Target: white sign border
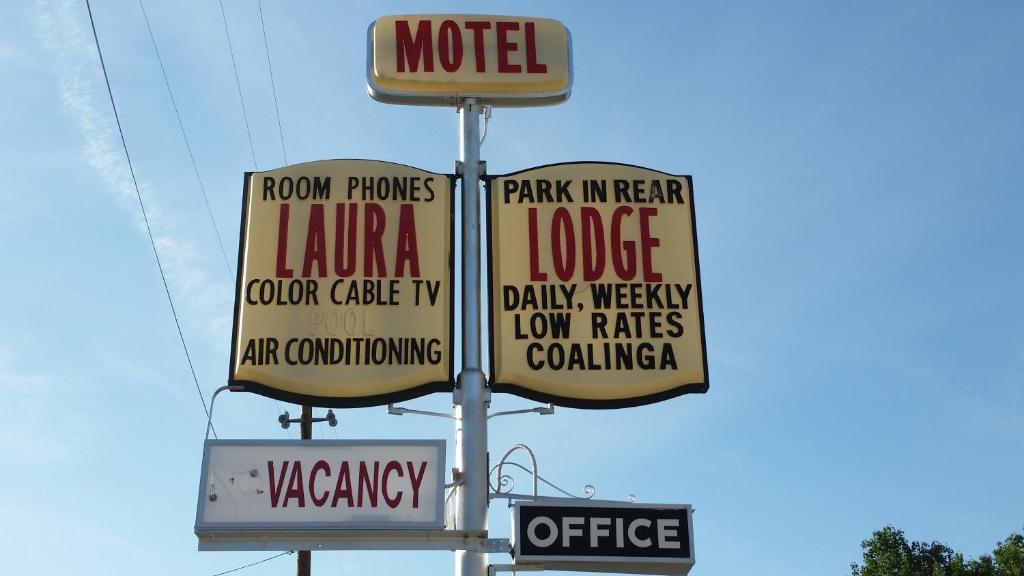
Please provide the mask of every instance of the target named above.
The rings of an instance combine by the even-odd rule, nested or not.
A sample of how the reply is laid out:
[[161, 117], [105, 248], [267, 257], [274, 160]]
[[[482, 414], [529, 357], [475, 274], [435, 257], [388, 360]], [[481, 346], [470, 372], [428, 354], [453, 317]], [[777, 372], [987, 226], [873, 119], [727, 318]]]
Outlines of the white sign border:
[[[570, 501], [559, 499], [553, 500], [539, 499], [534, 501], [518, 501], [513, 506], [511, 541], [513, 557], [516, 563], [531, 564], [542, 563], [556, 570], [559, 563], [634, 564], [688, 565], [692, 566], [695, 562], [695, 556], [693, 536], [693, 507], [687, 504], [634, 503], [610, 501]], [[523, 555], [520, 548], [521, 540], [517, 537], [520, 524], [520, 511], [521, 507], [620, 508], [661, 509], [686, 510], [688, 530], [689, 558], [657, 557], [581, 556], [539, 555]]]
[[[253, 440], [249, 439], [213, 440], [204, 441], [204, 449], [198, 493], [194, 531], [199, 538], [219, 532], [243, 532], [264, 533], [335, 530], [339, 532], [374, 530], [443, 530], [445, 522], [444, 499], [446, 440], [440, 440], [281, 440]], [[392, 446], [396, 447], [411, 446], [431, 446], [437, 449], [437, 491], [435, 520], [431, 522], [350, 522], [342, 524], [337, 522], [202, 522], [207, 499], [207, 480], [211, 446], [323, 446], [327, 447], [340, 446]]]

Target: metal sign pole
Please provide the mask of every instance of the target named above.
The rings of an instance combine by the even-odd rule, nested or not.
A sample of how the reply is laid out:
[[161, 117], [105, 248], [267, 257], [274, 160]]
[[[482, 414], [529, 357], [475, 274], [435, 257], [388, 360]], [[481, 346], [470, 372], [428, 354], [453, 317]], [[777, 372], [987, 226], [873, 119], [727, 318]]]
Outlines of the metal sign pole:
[[[489, 397], [482, 368], [481, 319], [480, 195], [479, 191], [480, 163], [479, 119], [482, 108], [474, 98], [465, 98], [460, 108], [460, 160], [462, 164], [461, 208], [462, 254], [462, 304], [461, 308], [462, 366], [453, 400], [455, 419], [455, 463], [461, 474], [461, 483], [456, 486], [456, 528], [460, 530], [486, 530], [488, 501], [487, 440], [487, 409]], [[485, 576], [487, 572], [487, 554], [458, 549], [455, 553], [455, 576]]]

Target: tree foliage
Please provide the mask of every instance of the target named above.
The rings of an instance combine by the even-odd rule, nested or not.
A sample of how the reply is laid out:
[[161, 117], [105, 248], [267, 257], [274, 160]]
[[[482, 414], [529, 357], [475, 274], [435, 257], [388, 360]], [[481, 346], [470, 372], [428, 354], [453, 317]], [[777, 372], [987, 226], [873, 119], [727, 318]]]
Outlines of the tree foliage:
[[863, 556], [863, 565], [851, 564], [851, 576], [1024, 576], [1024, 535], [1015, 532], [998, 544], [991, 555], [983, 555], [976, 559], [967, 559], [960, 553], [939, 542], [908, 542], [903, 532], [887, 525], [882, 529], [874, 532], [871, 538], [862, 542]]

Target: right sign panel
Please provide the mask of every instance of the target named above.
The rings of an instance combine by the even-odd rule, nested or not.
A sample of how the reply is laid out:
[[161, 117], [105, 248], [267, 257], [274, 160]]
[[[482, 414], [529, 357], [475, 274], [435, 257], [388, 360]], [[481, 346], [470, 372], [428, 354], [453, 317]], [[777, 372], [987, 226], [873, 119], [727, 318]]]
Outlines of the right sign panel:
[[613, 408], [641, 405], [692, 392], [708, 391], [706, 350], [691, 178], [625, 164], [581, 162], [545, 166], [487, 178], [489, 237], [491, 376], [493, 389], [560, 405], [585, 408]]

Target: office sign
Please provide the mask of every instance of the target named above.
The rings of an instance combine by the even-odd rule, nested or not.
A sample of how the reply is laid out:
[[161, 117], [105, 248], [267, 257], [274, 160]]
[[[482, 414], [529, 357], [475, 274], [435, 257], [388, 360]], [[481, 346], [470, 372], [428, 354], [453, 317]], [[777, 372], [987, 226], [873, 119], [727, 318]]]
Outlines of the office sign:
[[215, 537], [218, 532], [248, 531], [268, 536], [284, 531], [321, 530], [423, 530], [443, 528], [444, 440], [372, 441], [310, 440], [208, 440], [205, 445], [195, 528], [197, 535]]
[[558, 570], [686, 575], [694, 563], [692, 521], [692, 508], [688, 505], [673, 505], [559, 501], [522, 501], [515, 504], [513, 512], [512, 546], [516, 565], [543, 564], [544, 569]]
[[477, 15], [397, 15], [380, 17], [368, 29], [367, 91], [375, 99], [388, 103], [438, 105], [455, 105], [460, 98], [474, 97], [494, 106], [532, 106], [558, 103], [568, 98], [572, 83], [571, 44], [568, 32], [560, 21], [544, 18]]
[[241, 389], [296, 403], [338, 407], [375, 405], [451, 389], [452, 249], [453, 177], [398, 164], [366, 160], [326, 160], [246, 174], [229, 383]]
[[707, 392], [708, 384], [701, 292], [691, 179], [642, 167], [598, 162], [584, 162], [551, 165], [487, 178], [489, 244], [491, 375], [493, 389], [547, 402], [582, 408], [612, 408], [640, 405], [691, 392]]

